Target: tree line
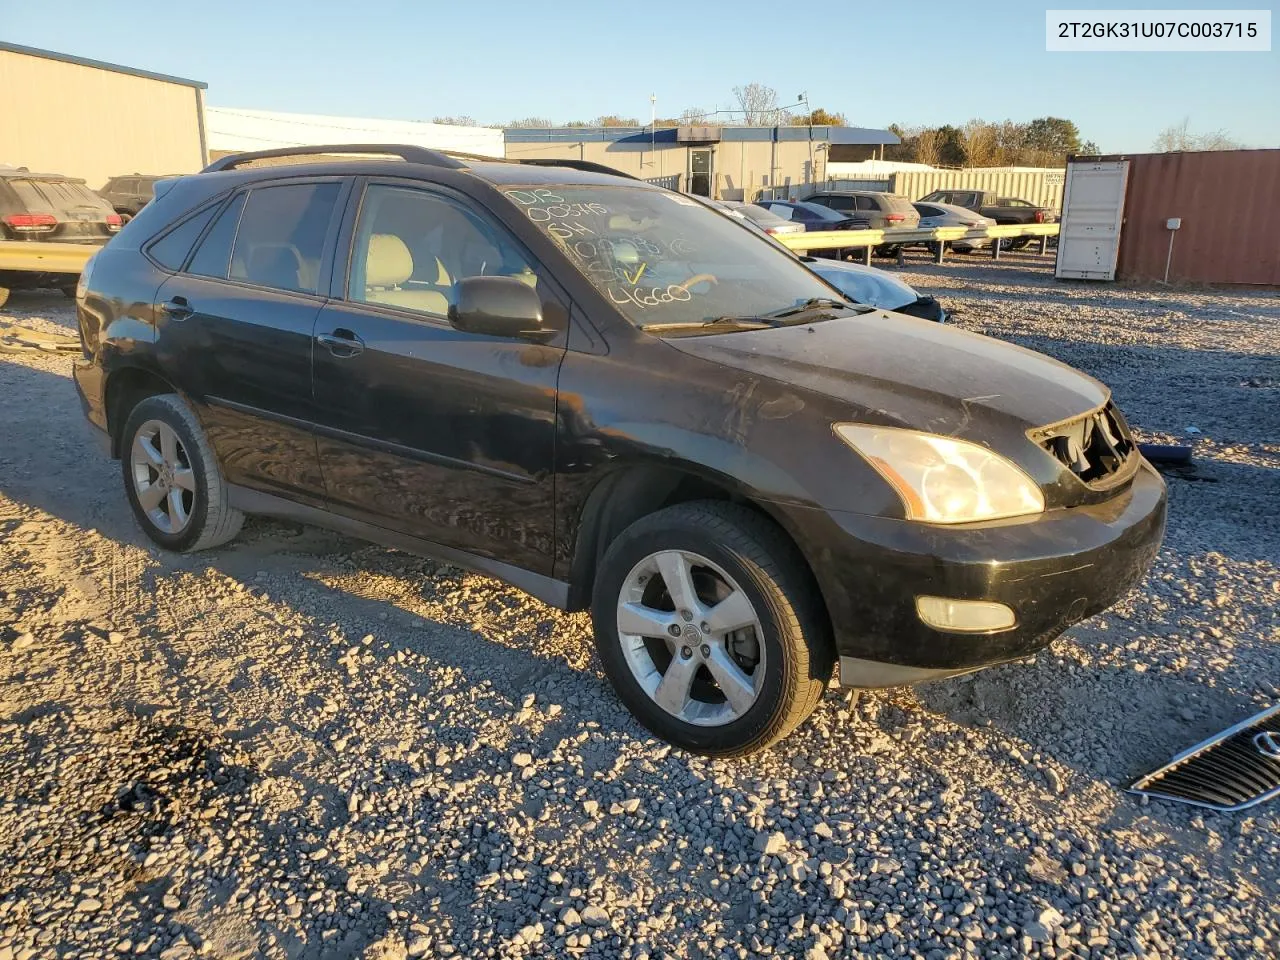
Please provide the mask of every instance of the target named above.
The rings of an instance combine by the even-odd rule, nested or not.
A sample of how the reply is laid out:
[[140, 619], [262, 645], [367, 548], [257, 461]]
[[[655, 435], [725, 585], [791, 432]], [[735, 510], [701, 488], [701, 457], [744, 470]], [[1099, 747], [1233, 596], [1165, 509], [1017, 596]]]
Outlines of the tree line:
[[[1084, 140], [1076, 124], [1069, 119], [1047, 116], [1024, 122], [973, 119], [962, 125], [917, 126], [894, 123], [888, 127], [902, 142], [884, 149], [884, 158], [947, 167], [1028, 166], [1035, 167], [1061, 166], [1068, 155], [1088, 155], [1102, 153], [1094, 141]], [[677, 116], [654, 119], [654, 126], [721, 125], [771, 126], [785, 125], [848, 125], [845, 114], [809, 107], [807, 95], [798, 94], [795, 103], [781, 104], [776, 89], [754, 82], [732, 88], [734, 106], [712, 109], [688, 107]], [[1162, 131], [1150, 148], [1155, 151], [1236, 149], [1241, 146], [1224, 132], [1192, 133], [1189, 118]], [[613, 114], [559, 124], [546, 117], [523, 117], [501, 125], [507, 128], [566, 127], [648, 127], [637, 117]], [[479, 125], [471, 116], [436, 116], [434, 122], [468, 126]]]

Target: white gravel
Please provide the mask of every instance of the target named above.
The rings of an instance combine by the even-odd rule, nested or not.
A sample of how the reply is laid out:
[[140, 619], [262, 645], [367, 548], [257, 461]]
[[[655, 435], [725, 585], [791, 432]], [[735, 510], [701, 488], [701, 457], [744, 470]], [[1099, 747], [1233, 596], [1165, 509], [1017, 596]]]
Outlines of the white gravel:
[[[0, 957], [655, 957], [1266, 957], [1280, 941], [1280, 843], [1275, 804], [1232, 817], [1135, 799], [1122, 785], [1176, 751], [1280, 699], [1280, 393], [1280, 299], [1269, 293], [1204, 293], [1056, 283], [1034, 258], [1015, 256], [998, 266], [960, 257], [940, 268], [914, 257], [902, 275], [960, 310], [956, 323], [1038, 348], [1103, 378], [1142, 438], [1196, 442], [1196, 479], [1173, 478], [1167, 543], [1147, 581], [1112, 611], [1082, 624], [1035, 660], [917, 689], [866, 696], [850, 716], [833, 694], [805, 727], [761, 759], [733, 764], [691, 758], [648, 737], [611, 695], [592, 654], [586, 617], [563, 615], [482, 577], [308, 528], [251, 520], [240, 540], [213, 553], [181, 558], [153, 549], [132, 524], [116, 465], [96, 452], [72, 390], [66, 357], [0, 356]], [[54, 330], [73, 321], [61, 295], [17, 293], [3, 316]]]

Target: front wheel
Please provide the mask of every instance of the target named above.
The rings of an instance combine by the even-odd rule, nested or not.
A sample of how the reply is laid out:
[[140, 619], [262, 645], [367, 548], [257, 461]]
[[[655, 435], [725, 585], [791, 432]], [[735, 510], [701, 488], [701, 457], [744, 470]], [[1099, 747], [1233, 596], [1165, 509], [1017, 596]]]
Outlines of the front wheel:
[[732, 757], [759, 752], [787, 735], [811, 714], [830, 678], [833, 662], [828, 626], [803, 559], [785, 535], [768, 520], [744, 507], [716, 502], [696, 502], [673, 506], [636, 521], [610, 544], [596, 578], [592, 609], [597, 649], [615, 690], [637, 719], [655, 734], [680, 747], [709, 756]]
[[127, 496], [142, 530], [155, 542], [170, 550], [188, 552], [215, 547], [234, 538], [243, 524], [243, 514], [229, 505], [227, 487], [213, 453], [193, 412], [177, 394], [163, 394], [146, 398], [131, 411], [124, 428], [121, 459]]

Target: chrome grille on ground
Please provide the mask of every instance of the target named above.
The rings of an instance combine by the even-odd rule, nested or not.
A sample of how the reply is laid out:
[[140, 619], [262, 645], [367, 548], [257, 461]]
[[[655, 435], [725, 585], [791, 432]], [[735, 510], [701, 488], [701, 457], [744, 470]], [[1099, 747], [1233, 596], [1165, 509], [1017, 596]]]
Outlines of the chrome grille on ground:
[[1088, 485], [1104, 485], [1107, 479], [1119, 471], [1136, 449], [1126, 422], [1113, 403], [1108, 402], [1105, 406], [1069, 422], [1035, 432], [1033, 436], [1039, 445]]
[[1280, 705], [1277, 705], [1181, 753], [1165, 766], [1136, 780], [1129, 789], [1133, 793], [1178, 801], [1226, 812], [1247, 808], [1280, 794]]

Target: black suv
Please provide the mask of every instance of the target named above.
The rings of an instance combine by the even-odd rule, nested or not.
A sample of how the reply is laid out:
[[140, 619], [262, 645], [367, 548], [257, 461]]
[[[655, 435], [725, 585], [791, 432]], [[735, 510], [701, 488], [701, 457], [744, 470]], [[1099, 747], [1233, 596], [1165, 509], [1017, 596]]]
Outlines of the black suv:
[[111, 204], [115, 211], [127, 220], [135, 216], [153, 198], [155, 185], [163, 177], [152, 175], [132, 174], [134, 175], [112, 177], [97, 193]]
[[[0, 241], [52, 241], [68, 243], [103, 244], [122, 227], [122, 218], [100, 197], [87, 187], [84, 180], [55, 174], [35, 173], [25, 168], [0, 167]], [[0, 269], [0, 307], [7, 301], [10, 290], [44, 287], [60, 288], [69, 295], [74, 295], [77, 275], [21, 269]]]
[[812, 712], [838, 660], [843, 684], [871, 688], [942, 677], [1033, 654], [1070, 624], [1107, 607], [1141, 577], [1160, 543], [1165, 517], [1165, 485], [1141, 456], [1103, 384], [1036, 353], [923, 320], [855, 305], [766, 238], [687, 197], [583, 163], [472, 161], [417, 148], [362, 145], [302, 150], [400, 157], [254, 166], [291, 150], [239, 155], [172, 182], [88, 266], [77, 303], [85, 354], [74, 374], [87, 414], [121, 462], [125, 492], [141, 526], [154, 541], [173, 550], [209, 549], [235, 537], [245, 513], [272, 514], [321, 525], [493, 574], [562, 609], [591, 608], [600, 657], [620, 697], [649, 729], [679, 745], [712, 755], [748, 754], [781, 738]]

